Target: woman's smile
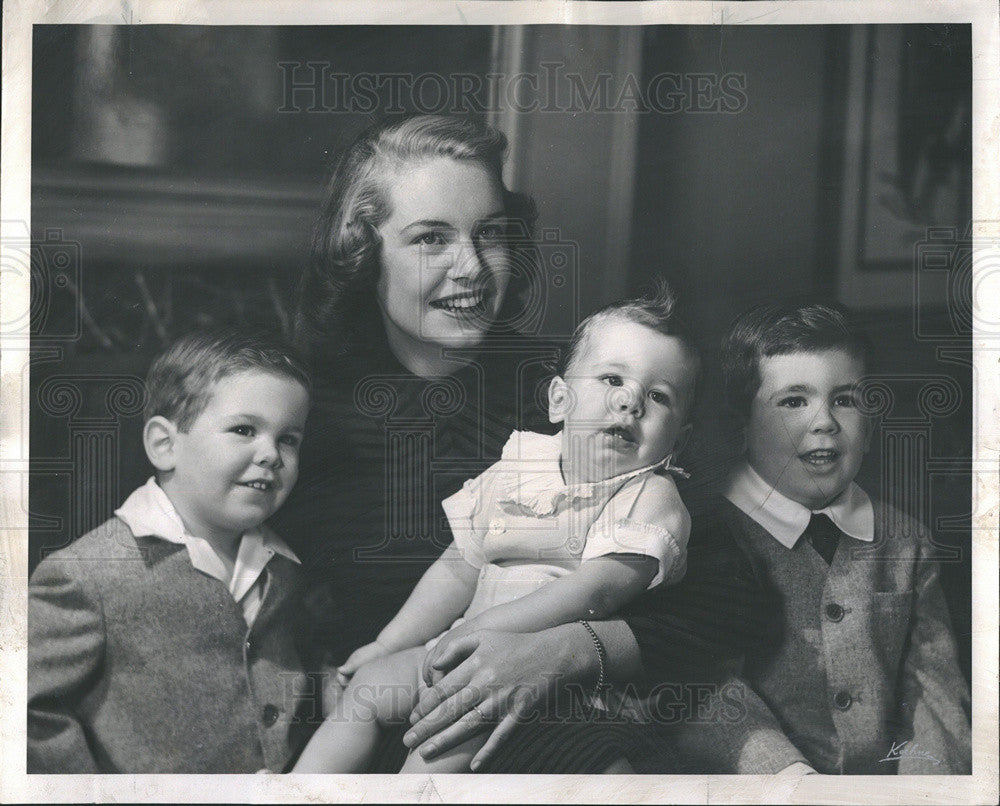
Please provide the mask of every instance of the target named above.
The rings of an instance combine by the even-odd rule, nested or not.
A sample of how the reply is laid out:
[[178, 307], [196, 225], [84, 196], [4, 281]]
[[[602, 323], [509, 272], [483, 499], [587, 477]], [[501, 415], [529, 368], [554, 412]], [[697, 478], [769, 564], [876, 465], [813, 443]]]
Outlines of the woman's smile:
[[429, 306], [448, 313], [467, 318], [486, 315], [488, 308], [486, 301], [486, 294], [482, 292], [471, 292], [457, 294], [432, 300]]
[[501, 184], [480, 164], [441, 157], [407, 166], [397, 175], [390, 191], [392, 213], [381, 227], [381, 272], [376, 291], [391, 349], [407, 368], [425, 367], [430, 374], [438, 373], [442, 348], [477, 347], [496, 319], [509, 279], [509, 254], [502, 238], [495, 235], [505, 217]]

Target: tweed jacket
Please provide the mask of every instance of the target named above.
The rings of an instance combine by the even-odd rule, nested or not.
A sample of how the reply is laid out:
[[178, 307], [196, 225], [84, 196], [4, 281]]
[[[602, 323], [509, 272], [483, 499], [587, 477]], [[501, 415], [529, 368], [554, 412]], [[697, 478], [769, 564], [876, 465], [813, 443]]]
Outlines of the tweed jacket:
[[[763, 646], [746, 654], [741, 674], [723, 687], [729, 700], [728, 716], [704, 725], [687, 725], [675, 738], [686, 771], [760, 774], [775, 773], [803, 761], [822, 774], [966, 774], [971, 769], [970, 697], [960, 665], [928, 531], [896, 509], [875, 502], [875, 541], [868, 544], [843, 534], [830, 567], [804, 538], [788, 549], [727, 499], [719, 504], [736, 542], [748, 553], [763, 586], [779, 596], [781, 636], [776, 646]], [[734, 701], [742, 703], [738, 716], [731, 706]]]
[[135, 537], [121, 519], [114, 518], [39, 563], [29, 583], [28, 644], [28, 773], [244, 773], [283, 769], [305, 737], [303, 722], [313, 704], [293, 628], [300, 614], [298, 568], [289, 559], [277, 554], [268, 563], [266, 592], [258, 615], [249, 630], [239, 606], [223, 583], [192, 568], [185, 546], [150, 537]]

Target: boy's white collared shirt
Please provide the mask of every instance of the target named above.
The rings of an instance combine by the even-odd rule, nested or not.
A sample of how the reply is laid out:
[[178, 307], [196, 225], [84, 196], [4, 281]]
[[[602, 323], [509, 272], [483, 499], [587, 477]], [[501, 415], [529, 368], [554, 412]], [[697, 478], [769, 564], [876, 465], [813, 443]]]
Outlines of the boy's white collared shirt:
[[[801, 504], [786, 497], [763, 479], [748, 463], [744, 462], [731, 476], [725, 497], [787, 548], [793, 548], [809, 524], [813, 511]], [[826, 514], [842, 532], [861, 541], [870, 542], [874, 541], [874, 510], [870, 497], [853, 481], [844, 492], [826, 507], [814, 512]]]
[[252, 626], [263, 601], [267, 579], [263, 573], [270, 559], [277, 553], [296, 563], [301, 562], [283, 540], [264, 525], [245, 532], [242, 536], [231, 578], [225, 564], [207, 540], [187, 533], [180, 518], [165, 492], [156, 483], [152, 476], [144, 485], [135, 490], [115, 513], [129, 528], [136, 537], [152, 536], [185, 546], [193, 568], [224, 583], [236, 602], [241, 605], [243, 616], [248, 626]]

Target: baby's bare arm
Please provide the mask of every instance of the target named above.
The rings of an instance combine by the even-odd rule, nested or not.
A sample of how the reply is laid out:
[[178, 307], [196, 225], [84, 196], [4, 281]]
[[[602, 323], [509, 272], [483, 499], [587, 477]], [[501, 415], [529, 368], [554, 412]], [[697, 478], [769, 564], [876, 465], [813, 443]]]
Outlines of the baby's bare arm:
[[612, 554], [584, 561], [574, 572], [545, 584], [535, 591], [514, 601], [496, 606], [462, 624], [459, 629], [464, 633], [477, 629], [488, 629], [515, 632], [534, 632], [581, 619], [606, 619], [645, 590], [656, 575], [659, 563], [655, 558], [636, 554]]
[[391, 652], [420, 645], [436, 636], [446, 629], [466, 610], [472, 599], [478, 578], [479, 571], [465, 560], [453, 543], [435, 563], [429, 567], [399, 612], [379, 634], [377, 642]]

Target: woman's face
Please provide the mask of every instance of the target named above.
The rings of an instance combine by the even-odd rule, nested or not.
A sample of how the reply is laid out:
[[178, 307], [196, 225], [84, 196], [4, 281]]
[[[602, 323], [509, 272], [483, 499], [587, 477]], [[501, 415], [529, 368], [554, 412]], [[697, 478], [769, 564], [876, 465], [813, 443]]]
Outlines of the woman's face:
[[440, 353], [440, 348], [476, 347], [497, 317], [509, 279], [509, 257], [505, 239], [505, 215], [501, 185], [481, 164], [442, 157], [409, 164], [391, 179], [389, 195], [392, 213], [379, 229], [381, 237], [381, 270], [376, 292], [391, 349], [406, 366], [412, 357]]

